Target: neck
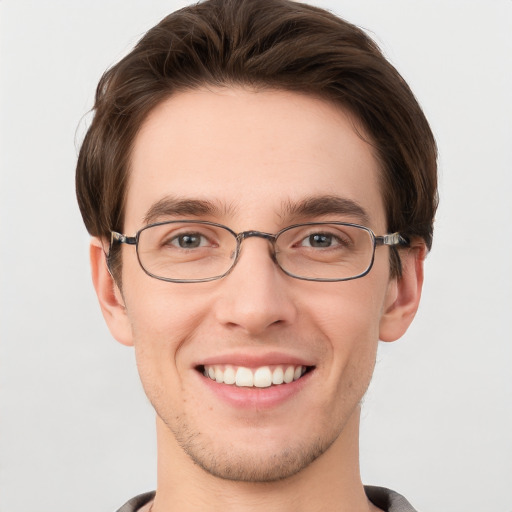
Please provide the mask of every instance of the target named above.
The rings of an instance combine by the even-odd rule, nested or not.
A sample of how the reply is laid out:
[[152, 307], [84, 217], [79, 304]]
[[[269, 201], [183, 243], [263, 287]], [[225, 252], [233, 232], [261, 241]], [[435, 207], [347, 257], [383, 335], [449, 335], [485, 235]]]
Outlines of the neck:
[[175, 438], [164, 423], [157, 418], [158, 458], [158, 470], [157, 491], [152, 512], [169, 512], [173, 511], [188, 512], [207, 510], [227, 512], [244, 512], [259, 511], [263, 508], [267, 512], [310, 512], [323, 510], [346, 512], [378, 510], [368, 502], [360, 479], [359, 468], [359, 408], [357, 408], [334, 443], [318, 458], [297, 474], [279, 481], [262, 483], [230, 481], [213, 476], [195, 464], [176, 442]]

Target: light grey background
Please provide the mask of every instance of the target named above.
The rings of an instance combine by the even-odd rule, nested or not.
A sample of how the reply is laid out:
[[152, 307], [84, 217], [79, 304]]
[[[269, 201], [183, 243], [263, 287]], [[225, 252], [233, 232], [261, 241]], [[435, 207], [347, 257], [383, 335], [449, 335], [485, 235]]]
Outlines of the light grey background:
[[[128, 51], [145, 30], [185, 2], [134, 0], [71, 2], [64, 0], [1, 0], [0, 5], [0, 335], [0, 512], [113, 511], [132, 495], [155, 487], [154, 416], [139, 386], [131, 350], [113, 342], [104, 324], [89, 280], [88, 241], [74, 198], [74, 162], [100, 73]], [[369, 30], [411, 85], [431, 122], [440, 148], [441, 200], [433, 251], [427, 259], [424, 298], [415, 323], [402, 341], [381, 347], [376, 373], [363, 410], [362, 439], [362, 474], [365, 482], [397, 488], [422, 512], [512, 512], [512, 228], [512, 67], [512, 0], [361, 0], [343, 1], [315, 1]]]

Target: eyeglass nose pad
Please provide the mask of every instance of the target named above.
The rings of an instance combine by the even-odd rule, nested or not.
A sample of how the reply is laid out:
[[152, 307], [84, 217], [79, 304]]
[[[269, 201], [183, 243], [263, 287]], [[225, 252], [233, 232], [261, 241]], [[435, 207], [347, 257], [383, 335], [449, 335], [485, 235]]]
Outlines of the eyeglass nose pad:
[[237, 236], [237, 252], [234, 260], [233, 265], [235, 265], [240, 256], [242, 249], [242, 243], [245, 239], [253, 237], [259, 238], [263, 238], [269, 242], [270, 249], [269, 254], [273, 262], [277, 264], [276, 251], [275, 243], [276, 237], [274, 234], [253, 230], [241, 232]]

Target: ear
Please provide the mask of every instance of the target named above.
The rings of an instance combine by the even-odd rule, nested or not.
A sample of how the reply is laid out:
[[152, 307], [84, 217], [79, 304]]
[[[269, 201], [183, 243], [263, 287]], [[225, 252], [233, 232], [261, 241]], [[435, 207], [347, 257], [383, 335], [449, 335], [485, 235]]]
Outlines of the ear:
[[412, 321], [417, 311], [420, 301], [424, 275], [423, 270], [425, 257], [427, 252], [425, 243], [421, 240], [411, 242], [411, 247], [400, 252], [402, 264], [402, 276], [391, 279], [389, 283], [384, 311], [381, 318], [379, 335], [381, 340], [388, 342], [397, 340], [405, 333]]
[[122, 294], [110, 273], [107, 266], [106, 257], [102, 242], [99, 238], [92, 238], [90, 245], [90, 258], [93, 283], [104, 318], [112, 335], [118, 342], [129, 346], [133, 345], [131, 325], [126, 310]]

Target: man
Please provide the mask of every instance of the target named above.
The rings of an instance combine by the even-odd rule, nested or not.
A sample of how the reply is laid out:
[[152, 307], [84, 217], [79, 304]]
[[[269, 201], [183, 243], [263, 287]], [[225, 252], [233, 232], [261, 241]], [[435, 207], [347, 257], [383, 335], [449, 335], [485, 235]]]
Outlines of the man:
[[406, 499], [390, 490], [363, 486], [359, 475], [358, 446], [360, 403], [372, 376], [378, 341], [394, 341], [405, 333], [418, 307], [423, 279], [423, 261], [432, 241], [432, 226], [436, 205], [436, 147], [429, 125], [406, 83], [361, 30], [320, 9], [284, 0], [210, 0], [173, 13], [146, 34], [133, 51], [105, 74], [98, 87], [94, 119], [81, 148], [77, 169], [77, 194], [83, 218], [90, 234], [93, 281], [106, 322], [117, 341], [134, 347], [143, 387], [157, 414], [158, 473], [157, 490], [129, 501], [120, 511], [270, 510], [283, 511], [414, 511]]

